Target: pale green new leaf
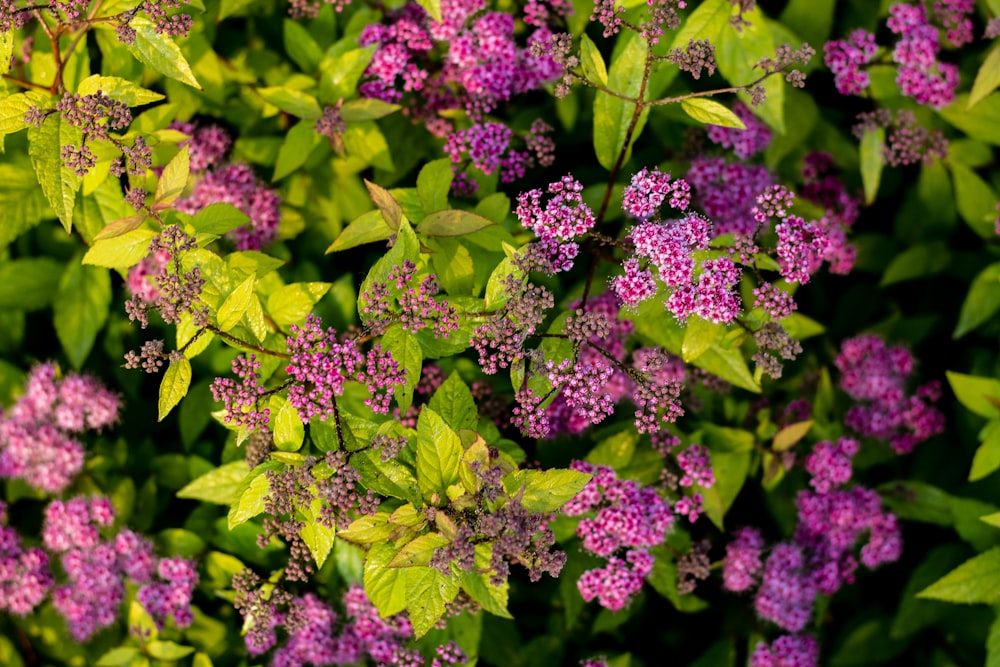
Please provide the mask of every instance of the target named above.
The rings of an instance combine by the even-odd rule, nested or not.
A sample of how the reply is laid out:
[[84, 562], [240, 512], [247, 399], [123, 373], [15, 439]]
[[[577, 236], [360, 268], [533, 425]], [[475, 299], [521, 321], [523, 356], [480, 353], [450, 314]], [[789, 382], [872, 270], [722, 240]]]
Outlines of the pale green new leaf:
[[421, 168], [417, 180], [417, 191], [425, 214], [442, 210], [448, 208], [448, 195], [453, 179], [453, 173], [451, 161], [448, 157], [429, 162]]
[[681, 107], [691, 118], [705, 124], [745, 130], [746, 126], [738, 116], [727, 107], [713, 100], [706, 98], [694, 98], [681, 101]]
[[519, 470], [504, 479], [504, 483], [509, 494], [516, 496], [523, 490], [520, 501], [522, 506], [530, 512], [555, 512], [578, 494], [591, 479], [590, 474], [568, 469], [552, 469], [544, 471], [532, 470]]
[[[594, 146], [599, 163], [606, 169], [611, 170], [622, 152], [626, 152], [626, 162], [632, 146], [625, 147], [626, 135], [637, 105], [624, 99], [597, 91], [594, 104]], [[608, 88], [630, 98], [638, 99], [642, 84], [643, 68], [647, 54], [646, 40], [630, 32], [620, 34], [619, 39], [628, 40], [611, 65], [608, 77]], [[649, 109], [642, 111], [636, 124], [631, 139], [632, 143], [641, 132]]]
[[417, 226], [416, 231], [430, 236], [443, 237], [456, 237], [471, 234], [496, 224], [492, 220], [471, 212], [457, 209], [448, 209], [436, 211], [425, 216]]
[[950, 385], [957, 398], [962, 405], [974, 413], [987, 418], [996, 417], [1000, 411], [1000, 381], [994, 378], [973, 376], [954, 372], [947, 370], [946, 375]]
[[136, 15], [128, 24], [135, 30], [136, 36], [135, 41], [127, 47], [136, 59], [164, 75], [200, 90], [201, 87], [194, 75], [189, 64], [180, 49], [171, 37], [158, 33], [151, 21], [143, 15]]
[[406, 569], [406, 605], [416, 638], [420, 638], [435, 626], [445, 613], [446, 607], [457, 595], [459, 588], [457, 583], [431, 567], [415, 567]]
[[992, 319], [1000, 309], [1000, 263], [995, 263], [986, 267], [973, 279], [962, 306], [955, 329], [952, 335], [955, 340]]
[[405, 384], [395, 385], [393, 390], [395, 399], [401, 413], [405, 413], [409, 408], [412, 402], [413, 392], [420, 378], [422, 366], [423, 356], [419, 342], [411, 332], [405, 330], [401, 325], [393, 325], [384, 335], [381, 342], [382, 348], [392, 352], [393, 358], [406, 373]]
[[334, 242], [327, 248], [326, 253], [345, 250], [369, 243], [386, 240], [394, 234], [394, 230], [385, 222], [382, 212], [377, 209], [364, 213], [346, 226]]
[[415, 538], [409, 542], [385, 565], [389, 568], [404, 568], [428, 565], [434, 553], [440, 548], [450, 543], [448, 539], [439, 533], [429, 532]]
[[301, 324], [312, 311], [314, 307], [330, 289], [331, 284], [322, 282], [305, 282], [286, 285], [274, 290], [267, 298], [267, 311], [273, 321], [282, 326], [289, 326], [293, 324]]
[[270, 485], [267, 476], [261, 473], [254, 477], [240, 495], [238, 500], [231, 505], [228, 515], [228, 526], [230, 530], [256, 516], [264, 511], [264, 499], [270, 491]]
[[187, 393], [191, 382], [192, 372], [190, 362], [183, 357], [177, 361], [171, 361], [169, 366], [162, 378], [159, 392], [158, 407], [158, 421], [162, 421]]

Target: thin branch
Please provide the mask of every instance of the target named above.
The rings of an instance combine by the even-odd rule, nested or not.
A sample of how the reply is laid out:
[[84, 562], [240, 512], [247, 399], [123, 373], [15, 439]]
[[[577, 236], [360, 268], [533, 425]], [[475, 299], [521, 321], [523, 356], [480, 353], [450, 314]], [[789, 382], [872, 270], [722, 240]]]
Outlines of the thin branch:
[[268, 349], [250, 343], [230, 334], [211, 324], [208, 324], [203, 328], [208, 330], [234, 345], [269, 356], [285, 359], [291, 359], [291, 355], [287, 353]]
[[47, 92], [51, 92], [51, 87], [22, 79], [11, 75], [5, 74], [1, 77], [7, 81], [24, 88], [35, 89]]

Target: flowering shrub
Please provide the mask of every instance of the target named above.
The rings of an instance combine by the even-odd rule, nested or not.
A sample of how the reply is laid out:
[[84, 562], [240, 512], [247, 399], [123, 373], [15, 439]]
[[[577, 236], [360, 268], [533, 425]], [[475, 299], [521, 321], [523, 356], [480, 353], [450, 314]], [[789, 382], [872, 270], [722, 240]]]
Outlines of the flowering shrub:
[[0, 665], [587, 665], [678, 664], [764, 667], [993, 664], [1000, 659], [996, 610], [1000, 557], [1000, 382], [997, 377], [998, 177], [993, 150], [1000, 145], [1000, 1], [681, 0], [316, 2], [0, 0]]

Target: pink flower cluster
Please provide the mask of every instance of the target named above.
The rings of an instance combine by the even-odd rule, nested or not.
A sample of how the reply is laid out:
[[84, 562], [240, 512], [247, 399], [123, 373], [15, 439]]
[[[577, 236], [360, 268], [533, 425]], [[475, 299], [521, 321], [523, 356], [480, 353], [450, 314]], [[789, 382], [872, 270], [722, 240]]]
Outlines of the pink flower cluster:
[[337, 332], [332, 328], [323, 329], [321, 320], [311, 313], [301, 327], [293, 324], [287, 343], [290, 361], [286, 369], [292, 384], [288, 392], [288, 400], [297, 409], [302, 420], [307, 423], [314, 415], [326, 420], [333, 416], [335, 396], [342, 394], [345, 380], [365, 383], [371, 395], [365, 402], [374, 412], [387, 413], [389, 400], [394, 387], [405, 383], [406, 372], [392, 357], [391, 353], [375, 345], [364, 355], [353, 340], [347, 339], [339, 342]]
[[819, 646], [813, 638], [807, 635], [785, 635], [778, 638], [768, 646], [764, 641], [757, 644], [750, 659], [750, 667], [816, 667], [819, 659]]
[[847, 40], [832, 40], [825, 45], [825, 63], [831, 69], [838, 92], [845, 95], [861, 95], [870, 83], [869, 74], [861, 69], [872, 61], [878, 50], [875, 35], [860, 28], [853, 31]]
[[[929, 24], [925, 8], [922, 3], [913, 5], [905, 3], [891, 5], [887, 25], [893, 33], [899, 36], [892, 54], [894, 62], [898, 64], [896, 82], [903, 94], [914, 99], [919, 103], [939, 108], [950, 104], [959, 82], [958, 68], [955, 64], [941, 62], [938, 58], [941, 48], [938, 28]], [[973, 3], [969, 0], [957, 3], [949, 0], [948, 5], [967, 4], [971, 13]], [[959, 33], [953, 33], [957, 38]]]
[[767, 148], [773, 136], [771, 131], [766, 124], [759, 120], [745, 104], [739, 102], [734, 106], [733, 111], [743, 122], [746, 127], [744, 130], [716, 125], [707, 125], [707, 136], [713, 143], [728, 148], [732, 148], [736, 156], [743, 160], [747, 160]]
[[740, 162], [727, 163], [724, 158], [700, 157], [693, 160], [685, 179], [696, 189], [694, 201], [715, 223], [715, 234], [729, 233], [752, 236], [760, 226], [753, 213], [757, 195], [775, 184], [773, 177], [763, 165], [747, 164]]
[[188, 146], [191, 171], [202, 174], [190, 193], [176, 201], [177, 210], [193, 215], [209, 205], [216, 203], [226, 203], [236, 207], [250, 218], [250, 223], [229, 232], [226, 236], [236, 244], [237, 250], [261, 250], [275, 241], [281, 216], [280, 209], [280, 199], [276, 191], [266, 188], [249, 166], [244, 164], [223, 164], [222, 159], [231, 142], [225, 131], [216, 126], [211, 126], [196, 128], [190, 123], [175, 123], [172, 127], [192, 136], [180, 145]]
[[0, 477], [23, 479], [30, 485], [49, 493], [61, 493], [83, 469], [84, 447], [74, 436], [89, 430], [100, 430], [117, 422], [120, 405], [119, 397], [104, 387], [96, 378], [70, 373], [58, 379], [55, 363], [36, 365], [29, 374], [22, 397], [5, 413], [0, 410]]
[[645, 167], [632, 176], [630, 184], [624, 190], [622, 207], [627, 214], [642, 221], [648, 220], [656, 215], [661, 205], [667, 200], [670, 207], [682, 211], [686, 210], [690, 202], [690, 186], [682, 179], [671, 180], [670, 174], [661, 172], [655, 167], [651, 172]]
[[6, 504], [0, 501], [0, 611], [22, 616], [29, 614], [45, 597], [54, 584], [54, 578], [49, 568], [49, 555], [42, 549], [37, 547], [25, 548], [18, 533], [12, 528], [6, 526]]
[[114, 522], [114, 509], [106, 497], [85, 498], [75, 497], [68, 501], [53, 501], [46, 507], [42, 533], [43, 546], [51, 553], [58, 554], [68, 582], [52, 590], [53, 607], [68, 621], [70, 633], [79, 641], [86, 641], [96, 633], [114, 623], [125, 596], [126, 579], [140, 586], [137, 598], [161, 629], [171, 615], [177, 627], [185, 627], [192, 622], [191, 598], [199, 577], [192, 563], [180, 558], [156, 560], [151, 542], [126, 528], [107, 540], [101, 539], [100, 530], [109, 528]]
[[411, 260], [405, 260], [402, 265], [393, 267], [387, 276], [385, 282], [373, 282], [369, 290], [363, 293], [365, 302], [360, 309], [360, 314], [374, 334], [384, 333], [391, 323], [399, 322], [404, 330], [414, 333], [429, 327], [436, 337], [445, 338], [449, 332], [458, 328], [457, 310], [445, 300], [435, 298], [441, 289], [434, 274], [425, 274], [417, 283], [416, 278], [417, 267]]
[[[531, 45], [548, 43], [552, 33], [546, 25], [538, 25], [538, 2], [531, 14], [534, 29], [527, 39], [528, 47], [520, 46], [515, 39], [515, 18], [509, 14], [484, 10], [485, 0], [444, 0], [441, 5], [442, 22], [435, 22], [416, 2], [409, 2], [401, 8], [387, 13], [388, 23], [367, 25], [358, 38], [361, 46], [377, 45], [359, 90], [361, 95], [399, 104], [407, 93], [413, 96], [405, 112], [425, 122], [433, 133], [443, 137], [452, 131], [452, 124], [439, 114], [447, 110], [464, 109], [475, 122], [515, 95], [538, 89], [542, 84], [557, 80], [562, 74], [562, 68], [548, 55], [533, 55]], [[546, 14], [555, 15], [569, 8], [568, 4], [557, 2], [546, 8]], [[444, 52], [438, 61], [436, 55], [438, 48]]]
[[510, 147], [515, 132], [502, 123], [490, 122], [481, 122], [449, 135], [444, 148], [445, 154], [451, 159], [454, 176], [452, 189], [455, 194], [472, 197], [478, 186], [465, 170], [470, 164], [488, 176], [499, 168], [500, 182], [509, 183], [524, 177], [527, 170], [537, 165], [550, 166], [554, 160], [555, 143], [546, 135], [554, 129], [538, 118], [532, 125], [524, 139], [526, 150], [517, 150]]
[[899, 346], [890, 347], [877, 335], [864, 335], [844, 341], [840, 353], [834, 361], [841, 374], [840, 385], [843, 390], [860, 403], [851, 407], [844, 420], [849, 427], [863, 435], [886, 440], [897, 453], [908, 453], [915, 445], [944, 430], [944, 416], [932, 405], [940, 396], [939, 382], [930, 382], [918, 388], [913, 395], [906, 395], [906, 382], [914, 370], [915, 360], [908, 350]]
[[269, 420], [269, 409], [259, 404], [265, 393], [265, 389], [261, 383], [259, 375], [261, 364], [253, 354], [237, 356], [232, 363], [232, 371], [239, 378], [239, 382], [230, 378], [215, 378], [210, 386], [214, 401], [224, 402], [225, 421], [252, 431], [267, 427]]
[[593, 474], [592, 478], [576, 497], [561, 509], [567, 516], [577, 516], [591, 512], [595, 513], [581, 520], [577, 528], [577, 534], [583, 541], [583, 548], [594, 554], [608, 559], [607, 566], [585, 572], [578, 581], [578, 588], [586, 602], [597, 598], [602, 606], [613, 611], [623, 608], [642, 587], [643, 579], [652, 569], [653, 559], [646, 548], [658, 545], [663, 541], [674, 520], [669, 505], [651, 487], [640, 487], [635, 481], [619, 479], [611, 468], [574, 460], [571, 469]]
[[755, 608], [762, 617], [791, 632], [800, 632], [810, 620], [816, 595], [832, 595], [845, 583], [853, 582], [858, 563], [853, 551], [866, 535], [867, 540], [860, 550], [860, 562], [870, 569], [899, 558], [903, 548], [897, 517], [883, 510], [877, 492], [864, 487], [840, 488], [852, 476], [851, 459], [858, 449], [857, 442], [843, 437], [836, 443], [820, 442], [806, 459], [805, 468], [812, 476], [813, 490], [801, 490], [797, 498], [798, 522], [792, 541], [775, 545], [761, 567], [761, 556], [764, 543], [758, 531], [752, 528], [741, 529], [728, 547], [723, 564], [724, 587], [739, 593], [751, 589], [760, 574], [760, 582], [755, 598]]
[[596, 222], [594, 214], [581, 198], [583, 187], [571, 174], [549, 185], [546, 191], [550, 195], [543, 207], [542, 199], [545, 194], [540, 188], [520, 193], [515, 213], [523, 226], [535, 233], [539, 240], [534, 246], [535, 252], [530, 254], [537, 260], [548, 260], [550, 273], [569, 270], [572, 266], [572, 261], [578, 253], [579, 246], [574, 239], [590, 230]]

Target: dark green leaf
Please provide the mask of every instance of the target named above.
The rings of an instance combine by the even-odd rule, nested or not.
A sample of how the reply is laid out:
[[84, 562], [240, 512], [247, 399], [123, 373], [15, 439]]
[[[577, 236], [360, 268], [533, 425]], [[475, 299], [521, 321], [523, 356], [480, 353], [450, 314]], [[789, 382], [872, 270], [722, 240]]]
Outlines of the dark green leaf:
[[296, 171], [307, 161], [314, 150], [322, 143], [323, 139], [315, 130], [315, 122], [311, 120], [303, 120], [292, 127], [286, 134], [278, 154], [273, 175], [271, 181], [275, 182]]
[[[722, 28], [716, 48], [716, 57], [719, 71], [733, 86], [742, 86], [750, 83], [760, 77], [760, 70], [754, 67], [764, 57], [774, 58], [775, 44], [768, 23], [759, 7], [754, 8], [742, 14], [749, 24], [738, 27], [727, 21]], [[767, 97], [762, 104], [755, 106], [748, 104], [752, 111], [766, 122], [779, 134], [785, 134], [784, 113], [784, 98], [785, 82], [783, 76], [771, 76], [762, 83]], [[740, 98], [749, 103], [749, 96], [745, 93], [740, 93]]]
[[988, 266], [973, 279], [963, 303], [955, 329], [952, 335], [955, 340], [992, 319], [1000, 308], [1000, 263], [995, 263]]
[[54, 327], [64, 350], [73, 367], [79, 369], [89, 355], [98, 334], [107, 320], [112, 299], [111, 277], [106, 269], [82, 265], [77, 256], [68, 265], [61, 279], [59, 288], [54, 301]]
[[929, 276], [939, 273], [945, 269], [950, 261], [951, 255], [946, 244], [939, 242], [931, 242], [913, 246], [898, 254], [886, 269], [880, 284], [886, 286], [900, 282]]
[[198, 233], [221, 235], [248, 224], [251, 218], [231, 204], [218, 202], [206, 206], [193, 216], [191, 223]]
[[423, 358], [421, 347], [413, 334], [403, 329], [401, 325], [393, 325], [382, 338], [381, 344], [382, 348], [391, 352], [395, 361], [406, 371], [406, 382], [402, 385], [396, 385], [393, 390], [395, 399], [401, 413], [405, 413], [409, 408], [412, 402], [413, 392], [420, 378]]
[[46, 258], [26, 258], [0, 262], [0, 309], [21, 310], [29, 311], [42, 309], [49, 305], [56, 296], [63, 271], [62, 265], [54, 260]]
[[312, 73], [316, 68], [323, 56], [323, 52], [319, 45], [306, 28], [296, 21], [286, 18], [283, 22], [283, 40], [285, 49], [289, 56], [299, 67], [303, 72]]

